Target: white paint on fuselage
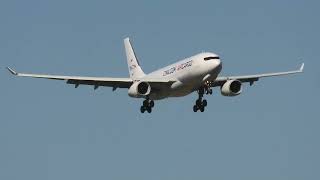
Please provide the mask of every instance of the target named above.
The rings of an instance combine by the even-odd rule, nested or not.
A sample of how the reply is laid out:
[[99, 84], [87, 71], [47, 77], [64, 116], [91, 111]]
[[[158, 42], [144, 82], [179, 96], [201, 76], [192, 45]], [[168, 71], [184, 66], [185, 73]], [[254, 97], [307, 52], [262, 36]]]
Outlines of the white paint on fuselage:
[[156, 100], [165, 98], [170, 97], [176, 97], [185, 96], [200, 88], [203, 85], [204, 81], [210, 80], [211, 81], [215, 80], [222, 68], [222, 64], [220, 59], [213, 59], [206, 61], [203, 59], [206, 57], [219, 57], [216, 54], [207, 52], [208, 53], [201, 53], [165, 67], [151, 73], [147, 74], [144, 78], [148, 79], [149, 78], [159, 78], [164, 79], [162, 78], [173, 79], [177, 81], [169, 87], [161, 87], [150, 94], [150, 99]]

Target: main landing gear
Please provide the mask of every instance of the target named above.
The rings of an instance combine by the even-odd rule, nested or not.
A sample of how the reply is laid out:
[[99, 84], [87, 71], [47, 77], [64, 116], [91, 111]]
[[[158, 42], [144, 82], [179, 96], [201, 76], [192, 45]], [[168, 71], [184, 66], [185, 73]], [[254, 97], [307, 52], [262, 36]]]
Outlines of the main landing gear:
[[204, 112], [205, 108], [207, 105], [207, 100], [203, 99], [203, 97], [204, 93], [208, 94], [212, 94], [212, 89], [208, 86], [206, 87], [202, 87], [197, 91], [199, 96], [199, 97], [196, 101], [194, 106], [193, 107], [193, 111], [196, 112], [199, 110], [201, 111], [199, 112]]
[[140, 108], [141, 113], [144, 113], [146, 111], [149, 113], [153, 112], [152, 111], [153, 106], [154, 108], [154, 101], [152, 100], [147, 99], [143, 101], [143, 104]]

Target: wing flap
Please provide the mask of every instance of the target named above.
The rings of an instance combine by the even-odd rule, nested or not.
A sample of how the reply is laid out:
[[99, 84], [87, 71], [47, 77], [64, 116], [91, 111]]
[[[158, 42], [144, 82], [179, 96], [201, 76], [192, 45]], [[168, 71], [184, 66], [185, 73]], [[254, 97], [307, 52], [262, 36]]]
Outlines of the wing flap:
[[118, 88], [129, 88], [131, 86], [132, 82], [118, 81], [103, 81], [87, 80], [82, 80], [68, 79], [66, 84], [85, 85], [102, 86]]

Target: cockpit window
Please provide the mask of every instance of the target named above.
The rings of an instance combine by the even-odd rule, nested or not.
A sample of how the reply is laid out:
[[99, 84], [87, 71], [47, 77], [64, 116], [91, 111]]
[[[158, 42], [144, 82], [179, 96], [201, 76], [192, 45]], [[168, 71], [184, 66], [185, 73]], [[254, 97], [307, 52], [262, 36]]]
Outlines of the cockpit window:
[[211, 56], [209, 57], [205, 57], [204, 60], [206, 61], [214, 59], [221, 59], [217, 56], [215, 57]]

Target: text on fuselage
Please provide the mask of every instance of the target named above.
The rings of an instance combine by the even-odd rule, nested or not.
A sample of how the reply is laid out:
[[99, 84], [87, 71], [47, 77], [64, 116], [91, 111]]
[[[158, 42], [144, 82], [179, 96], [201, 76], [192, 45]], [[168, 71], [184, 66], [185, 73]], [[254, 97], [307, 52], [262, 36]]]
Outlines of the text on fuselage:
[[171, 74], [177, 71], [179, 71], [189, 67], [192, 66], [192, 60], [191, 60], [189, 61], [188, 61], [184, 63], [177, 65], [174, 67], [169, 68], [171, 69], [166, 70], [163, 72], [163, 76], [166, 76]]

